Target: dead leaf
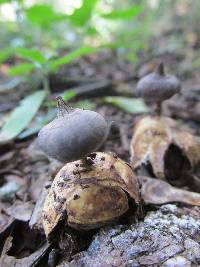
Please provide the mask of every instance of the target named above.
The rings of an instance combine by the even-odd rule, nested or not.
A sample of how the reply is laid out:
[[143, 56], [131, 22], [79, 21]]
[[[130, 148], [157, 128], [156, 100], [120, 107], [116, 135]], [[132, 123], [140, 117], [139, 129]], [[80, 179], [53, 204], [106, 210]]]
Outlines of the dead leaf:
[[0, 188], [0, 200], [5, 201], [9, 201], [14, 198], [16, 193], [22, 188], [22, 184], [17, 182], [18, 181], [10, 181], [8, 182], [2, 186]]
[[[159, 117], [154, 118], [149, 116], [143, 118], [137, 123], [135, 128], [133, 137], [131, 141], [131, 160], [134, 165], [135, 170], [136, 169], [143, 165], [147, 165], [149, 161], [151, 163], [155, 176], [159, 178], [164, 179], [165, 175], [164, 174], [164, 155], [169, 145], [172, 140], [172, 137], [165, 125], [166, 123], [158, 118]], [[158, 157], [159, 161], [156, 161]]]
[[200, 206], [200, 194], [180, 189], [178, 189], [161, 180], [151, 178], [147, 177], [139, 177], [139, 181], [141, 184], [141, 195], [146, 205], [147, 204], [159, 204], [157, 205], [169, 203], [178, 202], [191, 205]]
[[48, 249], [49, 249], [50, 245], [46, 243], [40, 248], [29, 256], [27, 257], [22, 258], [18, 259], [12, 256], [10, 256], [7, 254], [11, 248], [12, 246], [13, 237], [9, 236], [6, 240], [5, 244], [4, 245], [2, 254], [0, 260], [0, 266], [3, 267], [28, 267], [35, 266], [35, 264], [39, 262], [40, 259], [44, 256]]
[[35, 206], [31, 217], [29, 223], [30, 228], [38, 231], [42, 233], [44, 233], [44, 231], [42, 221], [42, 217], [44, 201], [45, 201], [46, 197], [51, 186], [51, 182], [50, 181], [46, 181], [43, 188], [41, 191], [38, 199]]
[[14, 220], [14, 218], [12, 218], [6, 214], [5, 213], [4, 211], [8, 208], [9, 205], [5, 203], [1, 203], [0, 201], [0, 237], [3, 232], [4, 234], [4, 230], [5, 232], [7, 228], [8, 229], [13, 222]]
[[14, 156], [14, 151], [10, 151], [6, 153], [4, 153], [4, 154], [0, 156], [0, 165], [2, 169], [4, 166], [8, 165], [10, 161], [11, 161]]
[[131, 159], [134, 169], [140, 172], [144, 169], [152, 176], [160, 179], [167, 180], [173, 185], [180, 186], [188, 186], [195, 191], [199, 189], [193, 187], [200, 183], [200, 179], [195, 177], [195, 181], [194, 181], [195, 172], [200, 163], [200, 139], [182, 128], [177, 122], [170, 118], [166, 117], [158, 117], [148, 116], [143, 118], [137, 123], [131, 143]]
[[29, 221], [34, 207], [33, 203], [29, 201], [30, 202], [25, 202], [25, 203], [21, 201], [17, 200], [16, 200], [14, 204], [10, 207], [5, 210], [6, 213], [10, 216], [18, 220], [26, 222], [27, 221]]

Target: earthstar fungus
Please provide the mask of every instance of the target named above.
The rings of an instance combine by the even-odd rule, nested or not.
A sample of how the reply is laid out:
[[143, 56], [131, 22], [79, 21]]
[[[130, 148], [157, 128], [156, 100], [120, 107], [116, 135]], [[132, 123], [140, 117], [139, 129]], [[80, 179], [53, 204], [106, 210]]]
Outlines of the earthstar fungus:
[[139, 97], [141, 97], [146, 101], [150, 103], [155, 103], [156, 107], [156, 112], [159, 116], [161, 113], [161, 106], [163, 101], [168, 99], [178, 92], [180, 92], [181, 86], [180, 82], [175, 76], [167, 74], [165, 74], [163, 61], [162, 63], [161, 61], [157, 66], [155, 72], [149, 74], [140, 79], [138, 83], [135, 91], [135, 95]]
[[58, 105], [58, 112], [57, 117], [51, 122], [42, 128], [39, 133], [38, 138], [38, 143], [40, 147], [47, 155], [60, 161], [64, 163], [80, 159], [88, 155], [92, 152], [97, 150], [101, 145], [107, 136], [109, 127], [106, 121], [103, 116], [98, 113], [93, 111], [80, 109], [76, 108], [74, 109], [66, 104], [61, 97], [57, 97]]
[[137, 217], [140, 200], [138, 181], [131, 167], [114, 154], [110, 153], [95, 152], [106, 138], [108, 131], [108, 126], [104, 118], [96, 112], [87, 110], [73, 109], [67, 106], [60, 97], [58, 103], [59, 110], [57, 118], [47, 125], [40, 131], [38, 139], [41, 149], [49, 156], [66, 163], [56, 176], [46, 197], [43, 209], [43, 226], [47, 239], [51, 240], [59, 226], [62, 222], [62, 230], [70, 229], [83, 230], [95, 229], [107, 224], [115, 222], [129, 211], [132, 210], [132, 216]]

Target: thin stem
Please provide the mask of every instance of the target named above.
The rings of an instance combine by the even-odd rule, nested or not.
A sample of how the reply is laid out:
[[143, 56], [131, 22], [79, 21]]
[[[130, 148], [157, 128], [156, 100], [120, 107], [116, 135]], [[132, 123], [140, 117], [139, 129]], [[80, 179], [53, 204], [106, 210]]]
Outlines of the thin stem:
[[162, 110], [162, 102], [160, 101], [161, 102], [157, 102], [155, 107], [155, 111], [158, 116], [161, 116]]
[[90, 171], [92, 170], [93, 160], [91, 158], [87, 158], [87, 156], [84, 157], [80, 159], [81, 164], [80, 165], [81, 167], [80, 172]]
[[14, 8], [16, 20], [17, 23], [19, 28], [20, 29], [22, 25], [23, 15], [24, 10], [23, 7], [23, 2], [14, 0], [10, 1], [12, 2]]
[[42, 82], [43, 85], [43, 89], [49, 93], [50, 95], [50, 87], [48, 75], [43, 75]]
[[161, 76], [164, 76], [165, 75], [164, 64], [162, 61], [160, 62], [158, 63], [160, 64], [158, 64], [155, 72]]

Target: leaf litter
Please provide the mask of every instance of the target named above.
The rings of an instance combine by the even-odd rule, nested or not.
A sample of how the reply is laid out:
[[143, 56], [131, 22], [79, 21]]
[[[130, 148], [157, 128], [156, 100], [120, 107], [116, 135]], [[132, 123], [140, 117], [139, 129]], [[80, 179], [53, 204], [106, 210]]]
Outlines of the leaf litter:
[[[170, 262], [181, 262], [185, 263], [198, 261], [198, 255], [194, 253], [199, 250], [194, 231], [198, 228], [197, 221], [200, 217], [199, 207], [199, 194], [187, 190], [197, 191], [199, 177], [199, 145], [196, 137], [181, 128], [177, 123], [167, 122], [164, 128], [164, 134], [159, 134], [158, 139], [164, 137], [163, 146], [157, 141], [152, 145], [150, 141], [148, 145], [154, 147], [155, 152], [150, 163], [157, 164], [154, 168], [148, 166], [142, 170], [146, 176], [142, 176], [138, 173], [141, 185], [141, 193], [144, 203], [144, 220], [133, 226], [118, 226], [111, 228], [111, 234], [103, 229], [96, 233], [90, 233], [90, 245], [87, 251], [88, 242], [85, 247], [81, 247], [78, 241], [70, 245], [70, 238], [74, 237], [74, 233], [68, 233], [69, 237], [63, 237], [59, 244], [47, 244], [44, 235], [41, 219], [41, 211], [46, 194], [56, 173], [61, 166], [58, 162], [49, 159], [39, 151], [36, 143], [29, 139], [22, 142], [13, 142], [12, 147], [7, 150], [3, 149], [0, 155], [1, 177], [0, 189], [11, 180], [16, 181], [22, 181], [22, 187], [12, 193], [12, 197], [1, 200], [0, 219], [0, 240], [3, 250], [1, 256], [0, 265], [5, 267], [20, 266], [47, 266], [48, 258], [54, 267], [60, 260], [60, 266], [78, 266], [78, 259], [87, 266], [93, 266], [92, 261], [99, 252], [98, 247], [104, 245], [105, 250], [99, 254], [99, 260], [106, 259], [111, 262], [115, 259], [115, 264], [121, 262], [119, 245], [129, 242], [129, 237], [134, 246], [130, 246], [127, 255], [127, 264], [137, 261], [147, 267], [150, 261], [156, 265], [159, 260], [163, 262], [164, 266], [169, 266]], [[96, 110], [116, 123], [112, 127], [106, 143], [102, 146], [101, 151], [114, 151], [125, 160], [129, 159], [128, 145], [131, 141], [134, 125], [137, 125], [138, 117], [134, 114], [129, 114], [115, 107], [104, 105], [99, 106], [97, 102]], [[166, 170], [166, 157], [171, 158], [172, 154], [177, 156], [179, 162], [184, 162], [184, 170], [188, 178], [186, 184], [180, 172], [180, 167], [176, 169], [172, 168], [178, 179], [168, 179], [172, 176]], [[171, 224], [169, 241], [174, 244], [159, 255], [155, 253], [159, 248], [159, 237], [164, 238], [169, 222]], [[189, 225], [190, 230], [194, 227], [191, 235], [194, 241], [193, 243], [186, 232], [182, 235], [177, 234], [177, 239], [171, 240], [171, 236], [175, 235], [180, 225]], [[148, 250], [147, 235], [144, 234], [145, 226], [151, 234], [149, 244], [156, 243], [152, 256], [148, 258], [145, 254]], [[107, 253], [105, 249], [109, 248], [110, 240], [114, 241], [114, 251]], [[136, 230], [141, 237], [135, 244], [133, 235]], [[146, 215], [146, 211], [158, 209], [161, 204], [161, 208], [157, 211]], [[152, 229], [160, 225], [158, 236]], [[142, 253], [136, 251], [140, 243], [143, 247]], [[178, 243], [182, 237], [185, 241], [183, 246]], [[166, 203], [175, 203], [176, 205], [162, 206]], [[147, 155], [143, 152], [139, 155], [143, 158]], [[172, 162], [167, 162], [167, 166], [174, 166]], [[162, 153], [163, 157], [158, 157], [156, 153]], [[64, 253], [60, 252], [60, 247], [64, 249]], [[135, 259], [134, 252], [139, 256]], [[172, 255], [170, 260], [166, 255]], [[120, 242], [117, 240], [121, 233]], [[145, 158], [145, 163], [149, 160], [149, 158]], [[84, 236], [78, 235], [81, 240]], [[136, 169], [140, 169], [139, 163]], [[180, 212], [178, 206], [182, 206]], [[148, 219], [151, 222], [148, 226]], [[174, 253], [170, 254], [173, 249]]]

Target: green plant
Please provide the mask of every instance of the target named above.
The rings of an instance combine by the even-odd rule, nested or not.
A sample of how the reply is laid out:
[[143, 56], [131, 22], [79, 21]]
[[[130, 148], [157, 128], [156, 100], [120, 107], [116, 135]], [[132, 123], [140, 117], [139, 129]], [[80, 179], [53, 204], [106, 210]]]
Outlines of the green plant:
[[36, 71], [40, 74], [43, 85], [43, 89], [49, 92], [50, 90], [49, 85], [49, 81], [48, 77], [51, 72], [54, 72], [61, 66], [69, 63], [78, 57], [89, 54], [95, 51], [95, 49], [90, 47], [85, 46], [70, 53], [69, 53], [65, 56], [60, 57], [53, 55], [54, 56], [49, 56], [49, 55], [41, 52], [40, 50], [36, 49], [29, 49], [20, 47], [16, 48], [15, 53], [20, 57], [26, 60], [27, 62], [19, 64], [9, 69], [9, 74], [13, 76], [20, 75], [25, 75], [29, 74], [35, 70]]
[[[65, 56], [59, 58], [54, 56], [54, 59], [46, 57], [40, 51], [36, 49], [32, 50], [23, 48], [17, 48], [15, 53], [28, 61], [17, 65], [18, 66], [11, 67], [9, 71], [10, 75], [27, 75], [36, 70], [39, 72], [43, 86], [43, 91], [38, 91], [24, 98], [20, 106], [13, 111], [3, 127], [0, 132], [0, 142], [6, 142], [12, 139], [21, 133], [26, 127], [30, 122], [44, 101], [50, 93], [49, 82], [49, 74], [57, 69], [61, 66], [69, 63], [76, 58], [82, 55], [88, 54], [94, 51], [94, 49], [89, 47], [84, 47], [72, 52]], [[74, 91], [69, 91], [64, 95], [64, 99], [68, 100], [74, 97], [75, 95]]]
[[[135, 5], [126, 4], [120, 8], [116, 8], [116, 1], [110, 4], [109, 12], [104, 12], [105, 0], [83, 0], [80, 7], [74, 9], [72, 13], [68, 14], [58, 9], [54, 8], [54, 1], [51, 5], [44, 3], [36, 3], [29, 7], [25, 0], [12, 1], [2, 0], [0, 4], [9, 3], [12, 5], [15, 15], [15, 20], [12, 21], [4, 19], [0, 21], [1, 26], [0, 31], [2, 39], [0, 57], [0, 63], [5, 61], [14, 56], [14, 63], [17, 57], [18, 64], [10, 67], [9, 72], [10, 76], [20, 76], [21, 80], [29, 80], [30, 77], [36, 77], [37, 82], [36, 91], [23, 99], [19, 107], [11, 113], [0, 132], [0, 143], [12, 139], [19, 135], [23, 136], [23, 131], [33, 118], [37, 111], [40, 107], [50, 95], [49, 80], [49, 76], [52, 72], [56, 72], [60, 66], [64, 65], [81, 56], [96, 52], [103, 48], [109, 48], [114, 49], [134, 47], [134, 52], [129, 58], [137, 58], [137, 52], [144, 47], [141, 41], [135, 42], [129, 46], [129, 38], [122, 38], [126, 25], [135, 23], [138, 17], [144, 10], [143, 5]], [[26, 106], [32, 110], [29, 114], [28, 118], [22, 123], [24, 104], [31, 102]], [[24, 136], [34, 132], [41, 127], [41, 122], [28, 132], [25, 131]], [[75, 92], [71, 91], [66, 93], [65, 101], [75, 97]], [[139, 40], [137, 31], [138, 25], [133, 31], [126, 31], [129, 36], [134, 32], [135, 39]], [[104, 33], [98, 25], [99, 21], [105, 25]], [[60, 56], [63, 47], [65, 51], [72, 51], [63, 56]], [[13, 119], [19, 122], [18, 126], [11, 126]], [[35, 101], [38, 103], [34, 107], [28, 106]], [[96, 49], [87, 45], [89, 43], [95, 44]], [[69, 39], [70, 33], [74, 36], [73, 40]], [[112, 38], [106, 38], [107, 34]], [[10, 128], [11, 134], [7, 134]], [[41, 89], [41, 83], [43, 92]], [[34, 101], [31, 101], [32, 97]]]

